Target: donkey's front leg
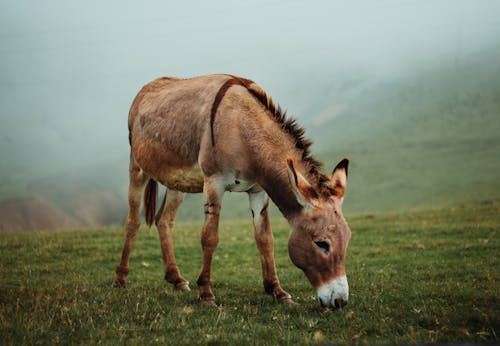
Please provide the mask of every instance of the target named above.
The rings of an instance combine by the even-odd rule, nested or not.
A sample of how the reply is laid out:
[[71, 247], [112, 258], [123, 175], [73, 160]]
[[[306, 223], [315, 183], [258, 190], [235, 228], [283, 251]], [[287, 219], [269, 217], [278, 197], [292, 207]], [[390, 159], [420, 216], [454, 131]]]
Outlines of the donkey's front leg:
[[225, 186], [221, 177], [206, 177], [204, 183], [204, 204], [205, 220], [202, 231], [201, 237], [201, 241], [203, 252], [203, 256], [201, 270], [197, 282], [199, 289], [199, 303], [207, 305], [215, 305], [215, 297], [211, 289], [211, 270], [212, 256], [219, 242], [218, 230], [219, 218], [221, 207], [222, 196], [225, 190]]
[[253, 215], [254, 233], [261, 260], [263, 277], [263, 282], [266, 293], [270, 294], [280, 302], [289, 304], [294, 303], [290, 295], [282, 289], [276, 271], [274, 256], [274, 242], [269, 217], [269, 199], [267, 195], [264, 191], [249, 192], [250, 207]]

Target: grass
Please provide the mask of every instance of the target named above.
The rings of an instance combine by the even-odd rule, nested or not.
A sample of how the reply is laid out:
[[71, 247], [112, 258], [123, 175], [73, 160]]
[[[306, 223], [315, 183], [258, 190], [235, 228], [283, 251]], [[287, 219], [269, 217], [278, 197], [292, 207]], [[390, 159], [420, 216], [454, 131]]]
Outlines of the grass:
[[[225, 221], [221, 223], [221, 239], [213, 264], [214, 291], [219, 306], [215, 308], [198, 306], [196, 289], [187, 293], [176, 292], [164, 282], [157, 232], [142, 229], [136, 240], [131, 262], [131, 271], [126, 289], [112, 289], [111, 285], [123, 242], [121, 229], [0, 234], [0, 335], [2, 344], [199, 344], [393, 344], [498, 342], [500, 294], [500, 263], [499, 256], [500, 202], [490, 202], [437, 210], [366, 214], [347, 217], [354, 235], [348, 251], [347, 268], [351, 294], [348, 306], [339, 312], [320, 308], [315, 300], [315, 293], [301, 272], [291, 264], [287, 252], [288, 225], [282, 220], [273, 220], [278, 270], [283, 287], [290, 292], [298, 304], [291, 306], [280, 305], [263, 293], [258, 252], [254, 243], [250, 221]], [[175, 235], [176, 253], [181, 273], [194, 283], [201, 264], [200, 223], [178, 223]]]

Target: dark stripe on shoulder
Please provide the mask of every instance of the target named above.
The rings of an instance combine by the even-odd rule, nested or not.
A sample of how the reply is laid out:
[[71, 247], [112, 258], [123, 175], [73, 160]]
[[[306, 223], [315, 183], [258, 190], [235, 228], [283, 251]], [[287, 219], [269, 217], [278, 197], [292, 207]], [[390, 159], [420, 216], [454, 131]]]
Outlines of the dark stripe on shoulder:
[[212, 105], [210, 117], [210, 123], [211, 135], [212, 145], [215, 145], [214, 132], [213, 126], [214, 128], [215, 117], [219, 106], [227, 91], [231, 86], [236, 85], [240, 85], [248, 88], [249, 85], [253, 83], [251, 80], [241, 78], [230, 75], [232, 78], [227, 80], [221, 87], [217, 93]]

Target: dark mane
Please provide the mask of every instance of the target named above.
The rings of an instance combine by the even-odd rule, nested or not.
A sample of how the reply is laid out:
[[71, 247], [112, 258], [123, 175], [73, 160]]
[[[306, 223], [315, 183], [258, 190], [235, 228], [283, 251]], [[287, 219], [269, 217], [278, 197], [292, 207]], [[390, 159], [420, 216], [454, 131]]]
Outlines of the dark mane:
[[213, 126], [217, 109], [227, 90], [234, 84], [243, 86], [255, 97], [262, 103], [271, 114], [277, 123], [280, 124], [282, 129], [294, 139], [296, 148], [302, 151], [302, 160], [309, 165], [309, 174], [321, 182], [319, 170], [323, 164], [313, 158], [310, 152], [310, 148], [312, 141], [305, 138], [305, 129], [299, 125], [296, 119], [287, 116], [286, 111], [283, 111], [280, 106], [275, 104], [272, 99], [265, 92], [265, 91], [251, 80], [231, 75], [231, 78], [226, 81], [219, 90], [212, 106], [210, 123], [211, 125], [212, 143], [214, 144]]

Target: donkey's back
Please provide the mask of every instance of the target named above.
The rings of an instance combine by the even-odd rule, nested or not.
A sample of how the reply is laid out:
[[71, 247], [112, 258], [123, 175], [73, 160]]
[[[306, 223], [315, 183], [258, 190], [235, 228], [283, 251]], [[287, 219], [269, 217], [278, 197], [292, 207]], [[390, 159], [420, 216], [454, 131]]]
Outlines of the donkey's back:
[[197, 164], [201, 145], [203, 141], [208, 141], [210, 137], [210, 116], [211, 106], [220, 87], [231, 77], [226, 75], [211, 75], [191, 79], [161, 78], [153, 81], [144, 86], [133, 101], [130, 111], [128, 121], [132, 160], [152, 178], [173, 189], [188, 192], [202, 192], [203, 177]]

